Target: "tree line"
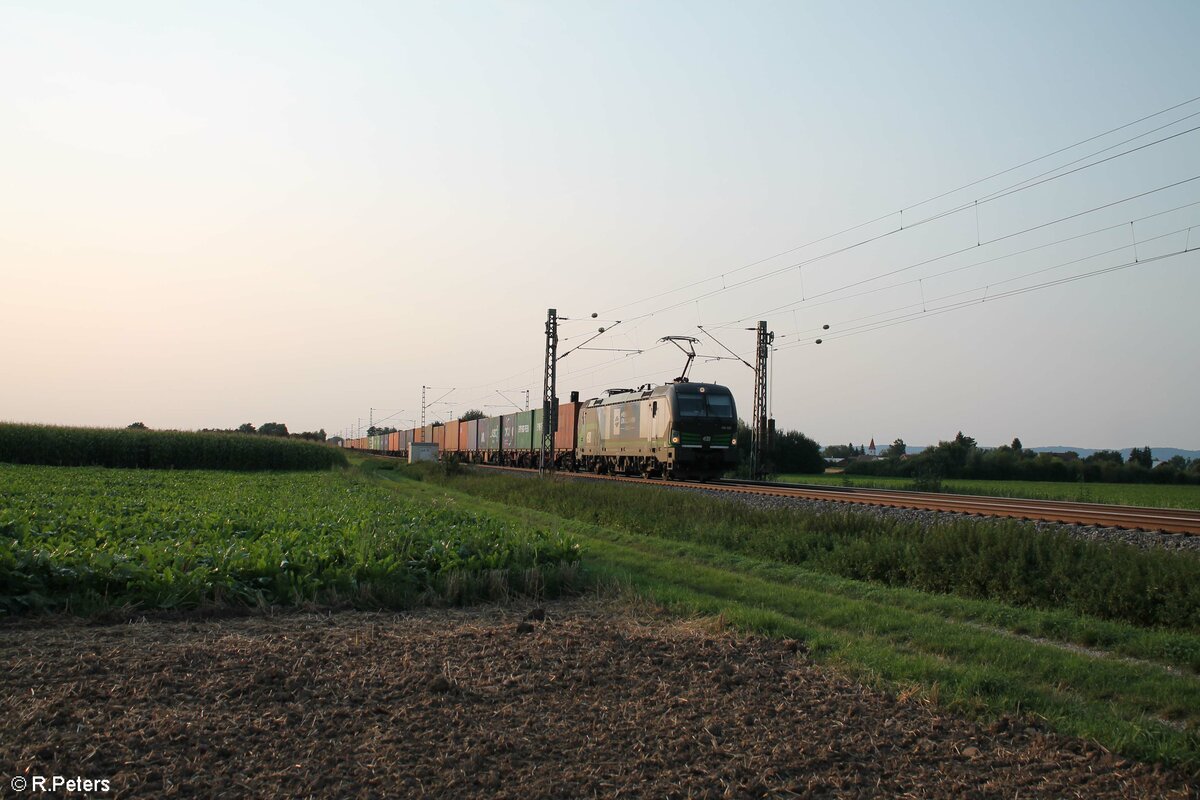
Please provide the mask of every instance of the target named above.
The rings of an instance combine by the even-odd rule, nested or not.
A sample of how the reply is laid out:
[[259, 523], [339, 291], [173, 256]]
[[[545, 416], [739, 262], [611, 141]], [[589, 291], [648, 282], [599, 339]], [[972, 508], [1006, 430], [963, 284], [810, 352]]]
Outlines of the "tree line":
[[[252, 423], [245, 423], [234, 429], [204, 428], [200, 432], [227, 433], [236, 433], [299, 439], [322, 442], [326, 441], [327, 435], [323, 428], [317, 431], [309, 431], [297, 433], [289, 433], [286, 423], [274, 422], [266, 422], [256, 428]], [[150, 430], [144, 423], [139, 421], [128, 425], [127, 429]]]
[[1155, 465], [1151, 447], [1133, 448], [1127, 460], [1118, 450], [1101, 450], [1083, 458], [1072, 451], [1062, 454], [1040, 453], [1024, 448], [1018, 437], [1010, 444], [991, 449], [979, 448], [975, 439], [959, 431], [954, 440], [944, 441], [915, 455], [907, 456], [905, 443], [899, 438], [877, 460], [852, 462], [845, 469], [846, 474], [903, 477], [935, 482], [944, 478], [1073, 482], [1147, 483], [1200, 483], [1200, 459], [1188, 460], [1179, 455]]

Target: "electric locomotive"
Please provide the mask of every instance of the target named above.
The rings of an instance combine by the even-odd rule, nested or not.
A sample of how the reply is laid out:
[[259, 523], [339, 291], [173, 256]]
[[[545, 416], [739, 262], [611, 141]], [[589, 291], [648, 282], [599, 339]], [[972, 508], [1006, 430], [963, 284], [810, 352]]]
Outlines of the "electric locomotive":
[[711, 479], [736, 466], [737, 415], [733, 396], [728, 388], [717, 384], [693, 383], [680, 379], [672, 383], [658, 386], [644, 385], [636, 389], [609, 389], [605, 396], [585, 402], [579, 412], [575, 458], [577, 467], [601, 473], [620, 473], [683, 479]]

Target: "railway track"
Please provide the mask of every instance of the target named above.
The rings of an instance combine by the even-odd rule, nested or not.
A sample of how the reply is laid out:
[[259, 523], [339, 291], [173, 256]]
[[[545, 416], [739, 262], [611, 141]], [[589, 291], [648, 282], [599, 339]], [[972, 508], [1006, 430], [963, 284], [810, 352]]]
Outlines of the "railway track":
[[[584, 479], [628, 482], [645, 485], [683, 486], [723, 492], [842, 502], [887, 507], [957, 513], [1038, 521], [1193, 535], [1200, 535], [1200, 511], [1187, 509], [1168, 509], [1072, 502], [860, 488], [729, 480], [705, 483], [618, 476], [600, 476], [587, 473], [562, 473]], [[471, 465], [488, 469], [529, 473], [537, 470], [485, 465]]]

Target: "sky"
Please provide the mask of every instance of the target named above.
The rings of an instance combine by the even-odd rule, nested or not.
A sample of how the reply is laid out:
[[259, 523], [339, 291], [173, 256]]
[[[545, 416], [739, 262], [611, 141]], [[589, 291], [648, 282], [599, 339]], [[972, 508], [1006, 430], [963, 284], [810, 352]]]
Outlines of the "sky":
[[26, 3], [7, 0], [0, 16], [0, 419], [60, 424], [195, 429], [281, 420], [291, 429], [346, 434], [372, 419], [405, 428], [420, 421], [424, 385], [429, 422], [477, 408], [493, 415], [540, 402], [546, 309], [559, 311], [562, 355], [604, 326], [602, 337], [559, 360], [558, 396], [672, 380], [684, 359], [662, 336], [703, 336], [690, 377], [730, 385], [744, 417], [752, 407], [753, 372], [720, 345], [752, 361], [757, 319], [776, 333], [770, 360], [771, 410], [779, 425], [827, 443], [930, 444], [962, 431], [984, 444], [1200, 447], [1200, 178], [1200, 95], [1200, 4], [1193, 2], [743, 2]]

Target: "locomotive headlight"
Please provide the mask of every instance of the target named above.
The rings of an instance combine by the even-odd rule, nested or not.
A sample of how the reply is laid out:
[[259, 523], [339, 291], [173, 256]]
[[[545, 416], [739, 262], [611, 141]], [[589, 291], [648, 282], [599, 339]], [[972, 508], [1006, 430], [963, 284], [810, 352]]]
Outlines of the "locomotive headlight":
[[671, 444], [679, 444], [680, 440], [680, 437], [678, 433], [673, 431], [671, 435]]
[[735, 446], [737, 445], [737, 441], [736, 437], [732, 437], [734, 438], [731, 438], [731, 446]]

